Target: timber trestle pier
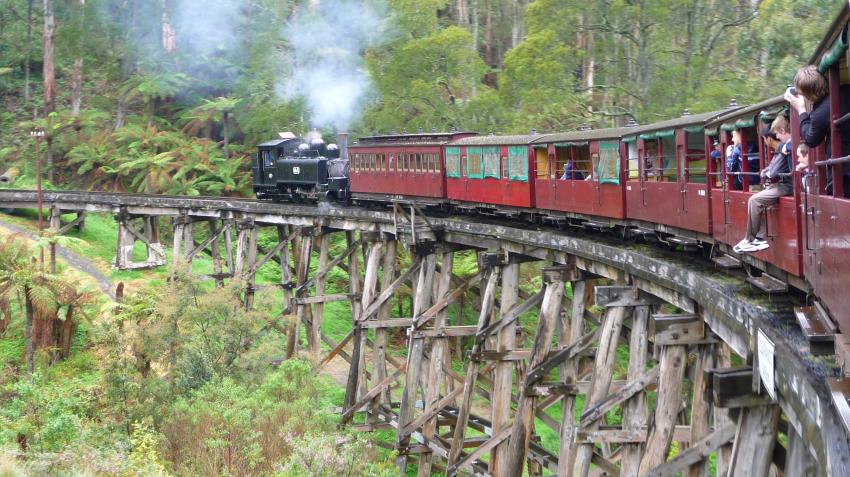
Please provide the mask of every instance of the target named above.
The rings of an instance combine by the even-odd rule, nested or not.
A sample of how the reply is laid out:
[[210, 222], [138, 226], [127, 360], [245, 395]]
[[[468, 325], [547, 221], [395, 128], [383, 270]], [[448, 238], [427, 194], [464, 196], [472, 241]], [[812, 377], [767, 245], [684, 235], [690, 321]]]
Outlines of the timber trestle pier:
[[[115, 266], [121, 269], [163, 266], [169, 261], [159, 228], [170, 218], [173, 256], [189, 262], [200, 253], [212, 256], [216, 284], [235, 278], [245, 283], [244, 305], [252, 306], [257, 269], [273, 261], [280, 264], [285, 313], [297, 316], [286, 354], [299, 353], [301, 327], [308, 343], [302, 352], [320, 366], [339, 356], [350, 364], [341, 424], [360, 430], [394, 429], [400, 469], [417, 466], [419, 475], [568, 476], [850, 476], [850, 437], [845, 419], [850, 414], [839, 364], [833, 358], [813, 356], [795, 321], [788, 296], [756, 294], [744, 280], [722, 274], [693, 257], [600, 236], [464, 217], [430, 218], [408, 203], [380, 210], [330, 205], [281, 204], [240, 199], [56, 191], [43, 193], [54, 233], [84, 225], [86, 213], [114, 213], [118, 229]], [[351, 302], [352, 327], [339, 343], [322, 334], [324, 305], [337, 300]], [[0, 209], [36, 208], [36, 192], [5, 190], [0, 191]], [[464, 278], [451, 273], [457, 253], [477, 253], [477, 272]], [[349, 276], [348, 293], [326, 294], [329, 271], [341, 266]], [[400, 287], [409, 287], [413, 300], [410, 316], [395, 316], [392, 302]], [[330, 256], [331, 235], [344, 233], [347, 246], [341, 255]], [[273, 228], [278, 239], [272, 247], [257, 244], [260, 228]], [[408, 344], [406, 356], [389, 352], [388, 342], [401, 336]], [[134, 245], [140, 241], [146, 246], [146, 258], [134, 262]], [[462, 322], [463, 306], [474, 311], [478, 321]], [[207, 237], [199, 242], [194, 231], [202, 223]], [[76, 213], [76, 219], [63, 225], [62, 216]]]

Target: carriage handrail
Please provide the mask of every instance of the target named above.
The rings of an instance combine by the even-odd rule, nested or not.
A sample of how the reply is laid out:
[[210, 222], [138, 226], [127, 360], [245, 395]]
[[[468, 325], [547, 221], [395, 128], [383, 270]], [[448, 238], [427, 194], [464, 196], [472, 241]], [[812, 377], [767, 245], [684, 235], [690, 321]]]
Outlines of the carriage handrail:
[[824, 166], [828, 166], [847, 163], [850, 162], [850, 156], [843, 157], [824, 160], [815, 162], [815, 166], [820, 167]]

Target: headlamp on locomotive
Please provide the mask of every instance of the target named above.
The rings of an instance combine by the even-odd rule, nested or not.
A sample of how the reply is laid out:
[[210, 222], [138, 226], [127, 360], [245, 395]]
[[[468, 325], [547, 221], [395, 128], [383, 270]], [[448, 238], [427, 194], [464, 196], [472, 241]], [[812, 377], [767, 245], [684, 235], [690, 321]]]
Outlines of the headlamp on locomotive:
[[260, 144], [253, 167], [253, 189], [259, 199], [306, 201], [313, 200], [334, 200], [345, 201], [349, 199], [348, 178], [348, 161], [343, 149], [334, 144], [326, 144], [319, 133], [314, 131], [306, 138], [299, 138], [291, 133], [280, 133], [281, 138]]

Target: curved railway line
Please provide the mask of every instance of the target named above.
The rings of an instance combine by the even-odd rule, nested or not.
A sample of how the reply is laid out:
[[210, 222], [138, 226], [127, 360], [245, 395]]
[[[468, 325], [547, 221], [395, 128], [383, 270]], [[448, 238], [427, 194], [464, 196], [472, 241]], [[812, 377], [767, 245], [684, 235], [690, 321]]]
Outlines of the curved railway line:
[[[719, 475], [744, 476], [850, 475], [850, 410], [842, 359], [813, 345], [798, 327], [794, 311], [796, 296], [758, 293], [743, 278], [721, 272], [701, 256], [621, 240], [613, 235], [473, 217], [424, 217], [421, 210], [400, 202], [386, 209], [273, 203], [244, 199], [59, 191], [43, 193], [54, 231], [84, 224], [85, 213], [114, 213], [119, 231], [115, 266], [122, 269], [167, 265], [160, 237], [161, 218], [171, 218], [173, 255], [189, 261], [200, 252], [214, 257], [216, 281], [243, 279], [245, 305], [251, 307], [256, 269], [274, 260], [280, 264], [285, 305], [307, 337], [308, 352], [320, 364], [341, 355], [351, 364], [341, 423], [363, 430], [394, 428], [401, 469], [416, 463], [420, 475], [443, 474], [528, 475], [708, 475], [711, 460]], [[323, 306], [335, 300], [352, 303], [352, 330], [339, 344], [322, 334]], [[465, 279], [440, 271], [451, 269], [455, 253], [466, 250], [478, 253], [478, 274]], [[1, 190], [0, 208], [36, 208], [35, 191]], [[415, 292], [412, 316], [392, 316], [391, 297], [405, 283]], [[541, 285], [535, 294], [520, 291], [520, 268], [534, 262], [543, 264]], [[327, 271], [342, 266], [351, 276], [348, 294], [325, 294]], [[386, 347], [394, 328], [408, 334], [407, 362], [387, 352]], [[280, 241], [271, 249], [257, 247], [258, 230], [269, 227], [276, 229]], [[449, 317], [449, 307], [476, 309], [478, 323], [464, 323]], [[332, 234], [345, 234], [349, 246], [341, 256], [330, 257], [328, 246]], [[518, 323], [519, 314], [536, 312], [535, 333], [525, 333]], [[132, 250], [138, 240], [147, 245], [147, 260], [134, 263]], [[628, 350], [629, 370], [614, 369], [618, 350]], [[198, 244], [192, 230], [200, 222], [209, 227], [210, 236]], [[560, 437], [555, 443], [540, 441], [544, 425]], [[410, 254], [408, 269], [397, 269], [398, 254]], [[300, 346], [297, 333], [290, 333], [289, 355]], [[63, 225], [61, 216], [77, 212], [77, 220]], [[472, 349], [458, 355], [463, 337]], [[310, 263], [314, 255], [319, 259], [312, 277]], [[564, 284], [570, 283], [574, 298], [567, 297]], [[450, 365], [462, 361], [461, 373]]]

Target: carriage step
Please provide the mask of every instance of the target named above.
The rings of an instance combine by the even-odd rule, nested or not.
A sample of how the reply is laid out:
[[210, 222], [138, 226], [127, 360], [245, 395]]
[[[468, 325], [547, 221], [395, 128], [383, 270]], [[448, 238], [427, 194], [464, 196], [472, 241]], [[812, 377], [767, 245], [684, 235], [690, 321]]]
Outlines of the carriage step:
[[723, 255], [716, 256], [712, 259], [715, 264], [719, 267], [723, 269], [733, 269], [741, 267], [741, 261], [731, 256], [725, 254], [721, 254]]
[[769, 294], [773, 294], [784, 293], [788, 291], [788, 287], [787, 284], [765, 273], [758, 277], [748, 277], [747, 281], [759, 289]]
[[834, 404], [844, 426], [850, 433], [850, 378], [829, 378], [829, 384], [830, 390]]
[[813, 306], [808, 307], [794, 307], [794, 313], [803, 333], [806, 337], [810, 344], [810, 350], [813, 355], [830, 355], [835, 353], [835, 337], [836, 329], [832, 322], [819, 307]]

